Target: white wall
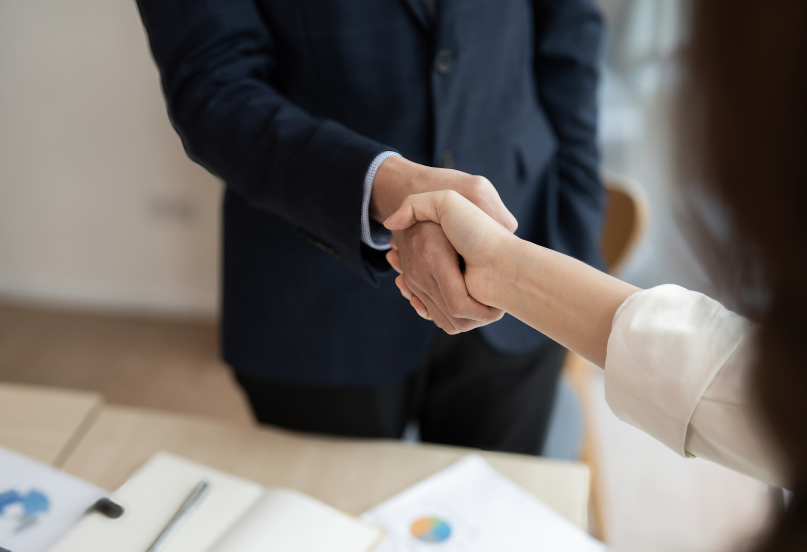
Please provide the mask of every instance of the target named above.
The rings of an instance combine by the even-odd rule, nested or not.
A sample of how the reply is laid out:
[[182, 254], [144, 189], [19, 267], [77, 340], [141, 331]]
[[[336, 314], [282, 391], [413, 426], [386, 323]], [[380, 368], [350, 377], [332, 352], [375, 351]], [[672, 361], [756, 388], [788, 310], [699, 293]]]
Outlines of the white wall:
[[629, 177], [645, 192], [649, 208], [649, 220], [645, 237], [631, 260], [618, 276], [640, 287], [646, 288], [666, 283], [673, 283], [719, 297], [718, 291], [701, 265], [686, 230], [691, 214], [681, 179], [684, 175], [677, 152], [675, 132], [679, 119], [688, 114], [680, 113], [676, 95], [682, 76], [679, 52], [687, 37], [687, 0], [603, 0], [608, 10], [610, 31], [607, 45], [602, 93], [601, 140], [603, 144], [603, 165], [606, 170]]
[[3, 0], [0, 4], [0, 297], [75, 304], [100, 308], [210, 315], [216, 312], [218, 281], [218, 238], [220, 183], [205, 171], [187, 159], [166, 115], [156, 69], [150, 55], [134, 0]]

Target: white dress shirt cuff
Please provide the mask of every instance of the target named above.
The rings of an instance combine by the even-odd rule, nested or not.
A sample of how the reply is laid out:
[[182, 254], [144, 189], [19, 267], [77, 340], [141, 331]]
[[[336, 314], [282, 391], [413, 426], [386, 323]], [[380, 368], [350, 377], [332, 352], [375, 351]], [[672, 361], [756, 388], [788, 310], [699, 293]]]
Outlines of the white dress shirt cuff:
[[363, 199], [361, 221], [361, 239], [363, 243], [376, 250], [383, 251], [390, 249], [390, 244], [391, 233], [379, 223], [370, 219], [369, 214], [370, 201], [372, 193], [373, 182], [377, 171], [383, 161], [392, 156], [401, 156], [397, 152], [387, 151], [376, 156], [370, 166], [366, 174], [364, 181]]
[[687, 456], [687, 432], [692, 416], [715, 377], [732, 356], [749, 331], [750, 322], [706, 296], [674, 285], [664, 285], [634, 294], [622, 304], [615, 315], [608, 343], [605, 367], [605, 391], [607, 403], [617, 417], [657, 439], [682, 456]]

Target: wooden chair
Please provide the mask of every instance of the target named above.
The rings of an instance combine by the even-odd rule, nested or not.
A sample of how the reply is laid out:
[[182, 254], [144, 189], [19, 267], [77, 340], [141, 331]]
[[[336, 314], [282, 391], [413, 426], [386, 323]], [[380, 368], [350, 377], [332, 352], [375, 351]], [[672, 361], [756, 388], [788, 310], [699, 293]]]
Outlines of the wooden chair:
[[609, 174], [603, 178], [608, 197], [608, 205], [601, 247], [609, 274], [616, 274], [634, 251], [646, 229], [648, 217], [648, 210], [644, 193], [639, 185], [625, 178]]
[[[647, 205], [641, 189], [638, 185], [624, 178], [609, 174], [602, 177], [608, 196], [608, 205], [601, 247], [609, 274], [614, 274], [624, 265], [634, 251], [646, 229], [648, 217]], [[583, 414], [584, 425], [583, 438], [580, 460], [588, 465], [591, 473], [590, 500], [590, 525], [592, 533], [605, 542], [609, 542], [609, 526], [603, 499], [603, 494], [594, 429], [596, 422], [592, 406], [589, 378], [589, 363], [581, 357], [569, 351], [564, 368], [564, 376], [571, 384], [579, 399]]]

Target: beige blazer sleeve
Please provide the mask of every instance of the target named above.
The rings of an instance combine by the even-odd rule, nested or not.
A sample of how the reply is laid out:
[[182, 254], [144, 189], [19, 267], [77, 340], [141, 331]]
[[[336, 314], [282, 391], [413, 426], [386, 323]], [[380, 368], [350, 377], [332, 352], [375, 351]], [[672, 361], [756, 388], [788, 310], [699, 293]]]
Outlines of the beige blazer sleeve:
[[615, 315], [608, 344], [605, 368], [605, 391], [608, 404], [617, 417], [654, 437], [682, 456], [705, 458], [773, 485], [781, 485], [783, 479], [776, 451], [769, 441], [751, 392], [751, 376], [756, 328], [750, 321], [726, 309], [717, 302], [701, 294], [672, 285], [664, 285], [634, 294], [625, 301]]

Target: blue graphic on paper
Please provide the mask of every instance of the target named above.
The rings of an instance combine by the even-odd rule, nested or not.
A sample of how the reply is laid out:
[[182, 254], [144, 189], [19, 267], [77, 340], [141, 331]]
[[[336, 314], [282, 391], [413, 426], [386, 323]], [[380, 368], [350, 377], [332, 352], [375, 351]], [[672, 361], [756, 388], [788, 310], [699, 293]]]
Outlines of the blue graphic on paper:
[[49, 510], [50, 504], [46, 495], [40, 491], [33, 489], [24, 494], [16, 490], [12, 489], [0, 493], [0, 521], [10, 522], [13, 528], [13, 533], [19, 533], [37, 522], [40, 516]]

